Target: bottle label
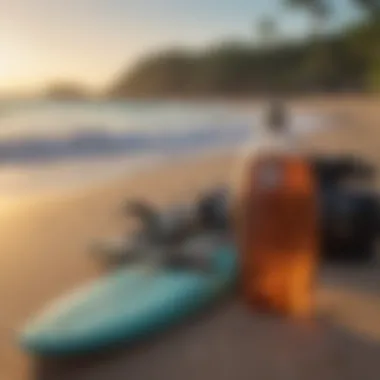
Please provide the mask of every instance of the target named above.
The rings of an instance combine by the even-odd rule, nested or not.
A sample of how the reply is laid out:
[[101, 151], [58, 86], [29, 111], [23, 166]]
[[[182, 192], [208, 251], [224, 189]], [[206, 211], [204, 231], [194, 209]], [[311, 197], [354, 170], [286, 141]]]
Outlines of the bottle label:
[[269, 162], [263, 165], [262, 165], [259, 171], [258, 176], [258, 183], [261, 188], [265, 190], [272, 190], [276, 188], [281, 185], [283, 177], [283, 171], [281, 167], [278, 163], [273, 162]]

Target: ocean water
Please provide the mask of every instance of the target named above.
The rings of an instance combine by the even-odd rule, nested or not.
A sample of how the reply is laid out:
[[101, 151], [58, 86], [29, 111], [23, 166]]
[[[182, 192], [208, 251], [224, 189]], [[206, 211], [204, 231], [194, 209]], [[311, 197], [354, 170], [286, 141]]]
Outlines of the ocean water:
[[[248, 140], [259, 139], [260, 112], [241, 107], [215, 103], [205, 103], [144, 101], [134, 102], [120, 101], [116, 102], [101, 102], [31, 100], [27, 101], [0, 102], [0, 196], [10, 196], [15, 197], [48, 190], [55, 190], [107, 180], [111, 177], [126, 175], [151, 165], [175, 158], [179, 161], [183, 157], [204, 154], [227, 149], [235, 149]], [[299, 115], [296, 123], [302, 129], [316, 124], [317, 118], [310, 115]]]

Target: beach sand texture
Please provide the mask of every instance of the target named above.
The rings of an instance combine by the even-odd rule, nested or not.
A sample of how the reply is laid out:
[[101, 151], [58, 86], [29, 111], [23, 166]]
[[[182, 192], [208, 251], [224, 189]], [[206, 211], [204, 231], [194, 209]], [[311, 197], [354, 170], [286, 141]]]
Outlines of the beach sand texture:
[[[325, 379], [380, 379], [380, 265], [356, 268], [323, 268], [317, 290], [318, 317], [316, 322], [302, 325], [250, 313], [238, 299], [232, 298], [222, 302], [207, 313], [152, 340], [133, 348], [122, 348], [89, 357], [50, 361], [36, 360], [18, 350], [15, 341], [15, 331], [36, 311], [48, 301], [73, 287], [99, 275], [99, 269], [88, 255], [88, 248], [93, 240], [121, 231], [116, 212], [124, 199], [137, 197], [145, 198], [161, 206], [193, 198], [198, 192], [224, 182], [230, 177], [236, 163], [235, 154], [224, 154], [213, 157], [201, 158], [162, 166], [99, 186], [70, 193], [23, 200], [5, 205], [0, 220], [0, 372], [0, 380], [49, 379], [183, 379]], [[312, 99], [293, 102], [296, 108], [332, 114], [332, 124], [343, 127], [320, 132], [303, 142], [306, 148], [322, 151], [359, 153], [380, 166], [380, 99], [347, 97], [338, 99]]]

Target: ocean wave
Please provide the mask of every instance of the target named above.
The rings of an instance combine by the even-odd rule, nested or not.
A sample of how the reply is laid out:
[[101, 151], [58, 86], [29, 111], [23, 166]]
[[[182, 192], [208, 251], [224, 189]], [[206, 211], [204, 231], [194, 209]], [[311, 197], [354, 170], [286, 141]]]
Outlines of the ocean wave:
[[144, 132], [110, 132], [99, 130], [91, 130], [90, 128], [64, 136], [25, 136], [0, 140], [0, 164], [31, 164], [85, 158], [122, 155], [131, 156], [150, 154], [156, 154], [187, 153], [208, 147], [230, 145], [240, 143], [250, 136], [252, 132], [247, 125], [233, 125], [228, 128], [217, 126], [206, 126], [194, 130]]

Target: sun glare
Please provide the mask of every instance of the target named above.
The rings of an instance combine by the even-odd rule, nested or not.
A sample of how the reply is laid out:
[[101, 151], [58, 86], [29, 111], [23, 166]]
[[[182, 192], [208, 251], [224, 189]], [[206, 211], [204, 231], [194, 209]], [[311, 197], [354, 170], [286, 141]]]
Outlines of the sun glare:
[[17, 50], [16, 48], [10, 39], [5, 38], [5, 36], [0, 36], [0, 78], [4, 79], [8, 76], [13, 74], [18, 64]]
[[9, 34], [0, 34], [0, 89], [10, 89], [10, 90], [18, 88], [23, 84], [23, 77], [25, 80], [25, 74], [30, 70], [31, 62], [27, 60], [29, 47], [25, 46], [13, 36]]

